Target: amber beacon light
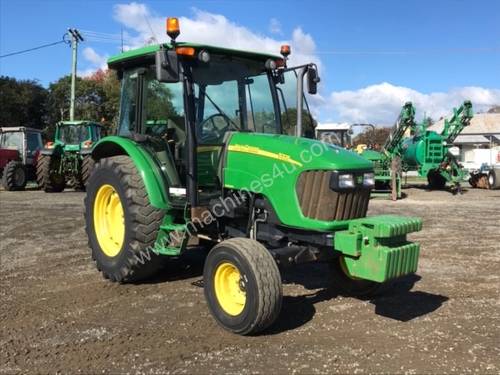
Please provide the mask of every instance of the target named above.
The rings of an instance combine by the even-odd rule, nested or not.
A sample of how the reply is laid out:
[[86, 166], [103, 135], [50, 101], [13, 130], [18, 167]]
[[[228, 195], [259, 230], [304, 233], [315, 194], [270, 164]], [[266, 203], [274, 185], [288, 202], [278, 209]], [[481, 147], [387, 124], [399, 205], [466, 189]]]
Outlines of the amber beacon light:
[[167, 35], [174, 41], [179, 36], [180, 32], [180, 27], [178, 18], [174, 17], [171, 17], [167, 18], [166, 23]]

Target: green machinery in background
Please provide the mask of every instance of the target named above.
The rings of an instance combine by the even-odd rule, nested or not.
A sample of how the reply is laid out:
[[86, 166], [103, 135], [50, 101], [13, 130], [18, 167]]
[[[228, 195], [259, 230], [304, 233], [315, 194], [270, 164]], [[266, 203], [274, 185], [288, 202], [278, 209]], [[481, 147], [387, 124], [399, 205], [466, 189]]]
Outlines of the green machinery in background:
[[[415, 110], [411, 102], [406, 103], [403, 107], [397, 121], [381, 151], [371, 150], [364, 150], [360, 155], [373, 162], [375, 171], [376, 188], [385, 189], [396, 190], [398, 199], [401, 195], [401, 172], [417, 171], [419, 176], [427, 178], [430, 189], [443, 189], [447, 183], [451, 183], [454, 192], [460, 191], [460, 182], [464, 180], [466, 173], [455, 157], [450, 151], [454, 141], [464, 128], [469, 125], [473, 115], [472, 103], [466, 100], [458, 109], [454, 107], [452, 118], [444, 120], [444, 127], [441, 133], [428, 130], [428, 123], [424, 121], [418, 125], [414, 120]], [[397, 185], [395, 189], [393, 185], [395, 180]], [[409, 131], [410, 135], [406, 136]]]
[[64, 121], [57, 124], [56, 128], [54, 141], [48, 142], [45, 147], [41, 152], [37, 165], [37, 180], [40, 187], [46, 192], [62, 192], [67, 185], [80, 190], [84, 189], [93, 167], [93, 160], [91, 157], [92, 148], [97, 141], [101, 139], [103, 128], [101, 124], [90, 121]]
[[[85, 211], [86, 230], [93, 259], [103, 276], [113, 282], [133, 282], [150, 277], [162, 269], [165, 258], [181, 256], [192, 242], [199, 241], [209, 252], [204, 264], [203, 283], [208, 308], [220, 327], [239, 334], [251, 334], [264, 330], [278, 318], [282, 302], [282, 284], [279, 268], [307, 262], [327, 261], [338, 288], [344, 292], [357, 295], [372, 293], [384, 282], [416, 272], [420, 245], [407, 240], [406, 234], [421, 230], [421, 219], [388, 215], [366, 217], [370, 192], [374, 184], [372, 164], [358, 155], [338, 147], [302, 137], [302, 114], [306, 109], [303, 81], [307, 81], [307, 93], [316, 94], [318, 78], [316, 64], [287, 67], [288, 45], [281, 48], [281, 56], [174, 41], [179, 34], [178, 19], [167, 19], [167, 31], [172, 43], [149, 46], [125, 52], [110, 59], [107, 65], [118, 72], [122, 87], [118, 136], [103, 137], [92, 149], [92, 159], [96, 163], [86, 188]], [[289, 129], [296, 120], [296, 136], [286, 135], [284, 129]], [[167, 303], [163, 316], [169, 316]]]

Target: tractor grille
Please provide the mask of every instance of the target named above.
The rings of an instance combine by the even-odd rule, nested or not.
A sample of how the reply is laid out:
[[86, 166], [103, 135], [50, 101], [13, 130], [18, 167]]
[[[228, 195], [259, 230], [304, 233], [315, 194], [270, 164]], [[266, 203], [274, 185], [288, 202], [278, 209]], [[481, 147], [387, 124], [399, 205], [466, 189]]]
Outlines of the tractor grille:
[[343, 220], [365, 217], [367, 211], [370, 194], [370, 189], [358, 189], [341, 192], [331, 190], [329, 184], [332, 171], [305, 171], [300, 176], [296, 188], [298, 198], [303, 215], [309, 218], [326, 221]]

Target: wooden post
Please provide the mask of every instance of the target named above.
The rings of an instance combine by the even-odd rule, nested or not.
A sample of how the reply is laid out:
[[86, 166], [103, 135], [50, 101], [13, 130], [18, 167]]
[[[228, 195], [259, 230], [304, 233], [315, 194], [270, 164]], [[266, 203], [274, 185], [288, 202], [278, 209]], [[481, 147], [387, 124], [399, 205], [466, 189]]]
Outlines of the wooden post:
[[399, 191], [398, 183], [398, 179], [400, 167], [400, 161], [399, 157], [394, 157], [391, 161], [391, 199], [395, 202], [398, 198], [398, 189]]

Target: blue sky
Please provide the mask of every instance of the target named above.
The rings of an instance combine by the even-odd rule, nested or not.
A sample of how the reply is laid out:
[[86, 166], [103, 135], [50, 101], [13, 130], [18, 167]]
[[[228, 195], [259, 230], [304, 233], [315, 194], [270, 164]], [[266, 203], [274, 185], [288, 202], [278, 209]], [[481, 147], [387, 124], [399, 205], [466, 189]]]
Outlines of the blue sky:
[[[186, 22], [181, 23], [181, 38], [190, 34], [185, 28], [190, 25], [223, 26], [226, 34], [203, 35], [211, 43], [248, 45], [257, 50], [261, 45], [274, 46], [273, 42], [290, 41], [297, 54], [297, 61], [308, 58], [320, 61], [322, 79], [321, 96], [316, 106], [322, 121], [348, 121], [363, 120], [370, 116], [380, 122], [389, 121], [403, 100], [410, 99], [423, 106], [437, 116], [468, 96], [477, 102], [477, 107], [487, 107], [500, 99], [500, 0], [342, 0], [320, 1], [148, 1], [132, 3], [116, 1], [42, 1], [0, 0], [0, 55], [59, 40], [68, 27], [119, 35], [121, 28], [135, 44], [150, 33], [140, 12], [145, 12], [156, 33], [162, 33], [160, 20], [167, 16], [185, 17]], [[71, 63], [70, 49], [62, 44], [30, 53], [0, 59], [0, 74], [21, 78], [38, 79], [44, 86], [70, 71]], [[79, 72], [88, 72], [102, 65], [104, 58], [119, 51], [119, 43], [103, 43], [88, 39], [80, 47]], [[230, 35], [235, 30], [243, 30], [239, 39]]]

